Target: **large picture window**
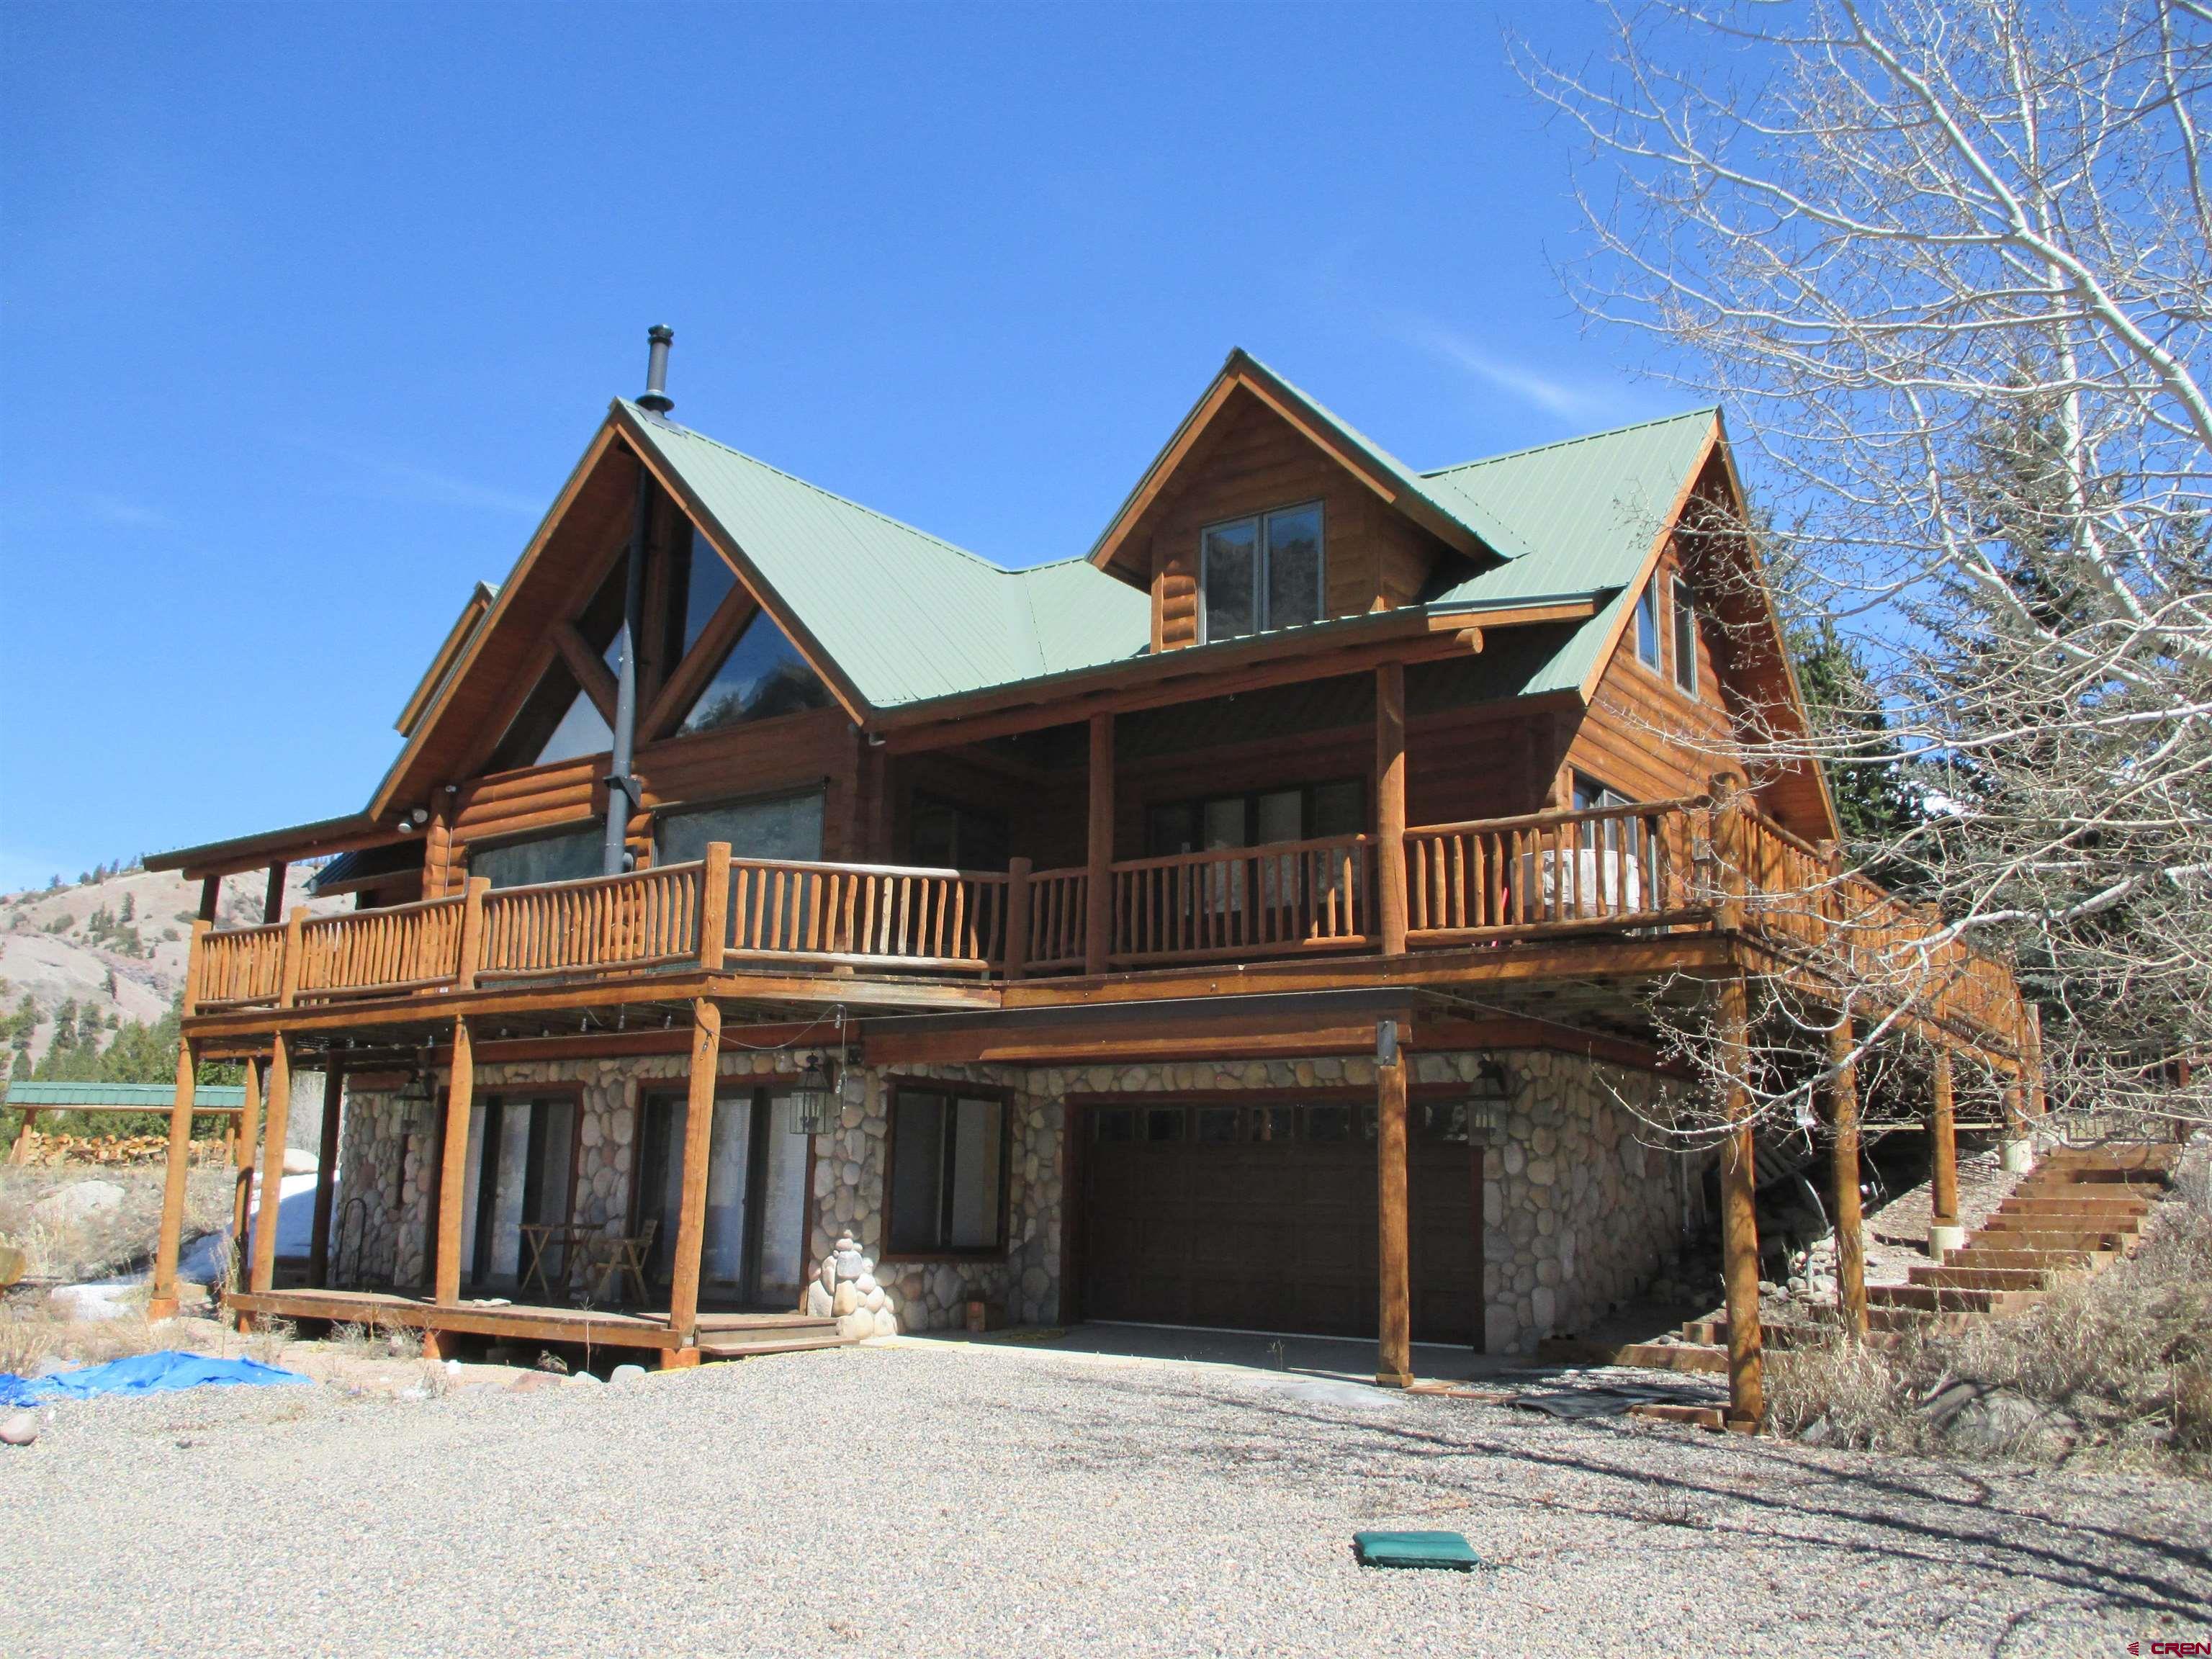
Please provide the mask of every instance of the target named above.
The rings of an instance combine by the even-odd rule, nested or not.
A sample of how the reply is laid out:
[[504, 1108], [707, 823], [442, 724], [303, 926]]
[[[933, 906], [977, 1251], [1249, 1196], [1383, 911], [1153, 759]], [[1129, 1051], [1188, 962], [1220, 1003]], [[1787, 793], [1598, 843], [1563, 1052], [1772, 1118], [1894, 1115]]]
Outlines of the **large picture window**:
[[1204, 637], [1209, 643], [1316, 621], [1322, 615], [1323, 572], [1322, 505], [1314, 501], [1210, 526], [1200, 533], [1200, 583]]
[[495, 889], [584, 878], [603, 873], [604, 830], [596, 823], [588, 828], [492, 846], [471, 848], [467, 860], [470, 876], [487, 878]]
[[996, 1254], [1002, 1249], [1007, 1173], [1006, 1104], [1001, 1098], [965, 1091], [902, 1086], [895, 1091], [892, 1106], [886, 1236], [890, 1255]]

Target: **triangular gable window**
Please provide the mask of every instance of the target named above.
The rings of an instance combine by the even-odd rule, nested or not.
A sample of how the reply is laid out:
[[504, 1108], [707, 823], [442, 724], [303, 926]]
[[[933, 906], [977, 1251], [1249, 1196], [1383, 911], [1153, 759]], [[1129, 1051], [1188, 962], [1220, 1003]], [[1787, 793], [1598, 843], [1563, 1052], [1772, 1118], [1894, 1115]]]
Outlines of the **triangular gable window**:
[[564, 664], [556, 662], [549, 667], [508, 727], [486, 768], [494, 772], [552, 763], [611, 750], [612, 730]]
[[689, 710], [678, 730], [688, 733], [722, 728], [763, 719], [830, 706], [833, 700], [829, 690], [780, 628], [763, 612], [757, 612], [729, 651], [714, 677]]

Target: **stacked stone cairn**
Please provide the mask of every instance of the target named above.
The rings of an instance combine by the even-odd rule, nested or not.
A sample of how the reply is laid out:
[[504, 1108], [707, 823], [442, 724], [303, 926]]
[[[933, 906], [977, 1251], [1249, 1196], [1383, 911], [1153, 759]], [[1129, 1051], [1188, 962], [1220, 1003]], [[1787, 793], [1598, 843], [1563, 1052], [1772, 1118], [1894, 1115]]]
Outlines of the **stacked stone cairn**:
[[874, 1276], [875, 1261], [861, 1255], [859, 1244], [849, 1230], [840, 1235], [831, 1254], [823, 1259], [817, 1277], [809, 1284], [807, 1312], [815, 1317], [836, 1317], [840, 1335], [849, 1340], [895, 1336], [899, 1328], [887, 1294]]

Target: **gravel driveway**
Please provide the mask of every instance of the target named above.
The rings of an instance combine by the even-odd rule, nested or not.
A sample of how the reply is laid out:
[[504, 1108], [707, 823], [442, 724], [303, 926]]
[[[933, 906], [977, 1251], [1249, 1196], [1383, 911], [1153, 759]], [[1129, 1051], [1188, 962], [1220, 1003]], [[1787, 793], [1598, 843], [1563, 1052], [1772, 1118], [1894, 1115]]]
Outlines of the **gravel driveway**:
[[[1796, 1449], [1620, 1420], [1567, 1424], [1462, 1399], [1390, 1395], [1340, 1382], [1125, 1359], [915, 1345], [787, 1356], [598, 1388], [464, 1391], [429, 1401], [349, 1396], [331, 1388], [224, 1391], [62, 1407], [35, 1448], [0, 1454], [0, 1501], [12, 1524], [0, 1595], [0, 1651], [11, 1655], [823, 1655], [2007, 1654], [2121, 1656], [2131, 1640], [2212, 1638], [2212, 1510], [2203, 1486], [2156, 1480], [2003, 1472]], [[1458, 1529], [1492, 1566], [1473, 1575], [1363, 1571], [1350, 1558], [1350, 1534], [1374, 1525]]]

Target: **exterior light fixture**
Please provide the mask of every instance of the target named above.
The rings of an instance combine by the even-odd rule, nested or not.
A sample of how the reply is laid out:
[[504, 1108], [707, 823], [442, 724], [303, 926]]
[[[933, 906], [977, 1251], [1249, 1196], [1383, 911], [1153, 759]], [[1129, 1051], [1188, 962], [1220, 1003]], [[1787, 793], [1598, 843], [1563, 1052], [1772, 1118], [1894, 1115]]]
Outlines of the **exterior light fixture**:
[[1468, 1099], [1468, 1126], [1472, 1134], [1487, 1139], [1502, 1132], [1512, 1097], [1512, 1084], [1505, 1068], [1495, 1056], [1486, 1055], [1480, 1063]]
[[430, 1073], [431, 1068], [429, 1055], [426, 1050], [419, 1055], [414, 1070], [398, 1097], [400, 1130], [404, 1133], [414, 1133], [421, 1128], [428, 1116], [431, 1101]]
[[805, 1135], [820, 1134], [828, 1129], [833, 1089], [827, 1066], [819, 1053], [809, 1055], [788, 1096], [788, 1127], [791, 1133]]

